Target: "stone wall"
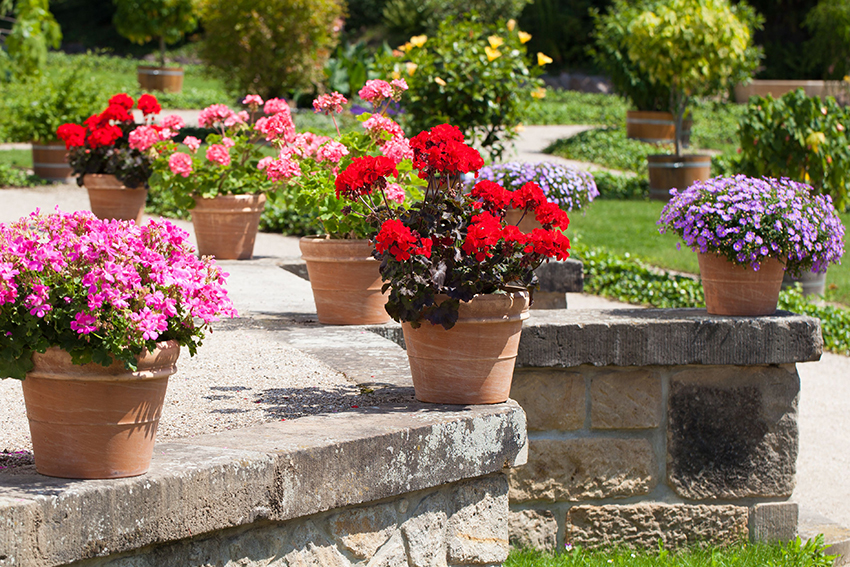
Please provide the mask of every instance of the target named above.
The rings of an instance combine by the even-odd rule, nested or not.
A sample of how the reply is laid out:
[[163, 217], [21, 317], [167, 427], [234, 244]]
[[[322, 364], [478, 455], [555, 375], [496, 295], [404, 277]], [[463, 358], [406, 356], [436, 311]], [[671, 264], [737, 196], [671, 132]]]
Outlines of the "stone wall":
[[660, 537], [669, 546], [709, 540], [718, 543], [751, 537], [764, 540], [792, 538], [796, 532], [796, 505], [786, 502], [793, 490], [798, 443], [797, 404], [800, 386], [795, 361], [817, 359], [822, 348], [818, 322], [786, 313], [759, 319], [710, 317], [698, 310], [626, 310], [608, 313], [539, 313], [524, 331], [511, 394], [528, 415], [529, 464], [509, 472], [512, 543], [550, 550], [568, 543], [591, 547], [613, 544], [653, 547]]
[[507, 482], [503, 473], [452, 483], [439, 488], [415, 492], [365, 505], [345, 508], [286, 522], [265, 522], [135, 551], [131, 553], [75, 563], [75, 567], [161, 567], [166, 565], [188, 567], [231, 564], [234, 560], [242, 567], [278, 567], [299, 566], [348, 567], [366, 565], [373, 567], [483, 565], [497, 565], [504, 561], [509, 550], [507, 517], [508, 509]]
[[[508, 486], [503, 469], [524, 464], [527, 452], [525, 414], [516, 403], [466, 407], [421, 404], [405, 399], [403, 403], [387, 403], [338, 414], [318, 415], [157, 444], [150, 471], [141, 477], [99, 481], [81, 481], [45, 477], [25, 468], [0, 475], [0, 567], [94, 566], [133, 567], [238, 565], [249, 566], [351, 566], [498, 565], [508, 553]], [[388, 350], [401, 350], [387, 341]]]

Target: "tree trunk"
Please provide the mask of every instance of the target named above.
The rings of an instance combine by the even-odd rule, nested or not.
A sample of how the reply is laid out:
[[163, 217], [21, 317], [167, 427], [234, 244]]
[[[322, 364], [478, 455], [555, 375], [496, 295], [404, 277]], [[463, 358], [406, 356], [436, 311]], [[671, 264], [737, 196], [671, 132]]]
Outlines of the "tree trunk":
[[166, 46], [165, 42], [164, 37], [161, 36], [159, 39], [160, 49], [160, 65], [161, 67], [165, 67], [165, 54]]

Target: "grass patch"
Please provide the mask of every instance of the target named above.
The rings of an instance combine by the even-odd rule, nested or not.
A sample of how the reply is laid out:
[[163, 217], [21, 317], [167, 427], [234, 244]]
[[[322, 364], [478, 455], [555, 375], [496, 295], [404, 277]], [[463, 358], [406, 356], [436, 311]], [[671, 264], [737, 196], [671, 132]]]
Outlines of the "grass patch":
[[635, 551], [624, 549], [592, 551], [575, 548], [568, 552], [555, 555], [548, 553], [526, 550], [512, 550], [504, 567], [606, 567], [617, 566], [640, 567], [830, 567], [834, 558], [824, 554], [823, 536], [818, 536], [805, 544], [798, 539], [787, 544], [742, 544], [719, 548], [715, 547], [698, 548], [669, 551], [662, 548], [652, 551]]
[[686, 248], [679, 250], [676, 245], [681, 241], [675, 234], [659, 234], [655, 223], [659, 219], [664, 203], [658, 201], [604, 200], [596, 200], [579, 212], [570, 213], [570, 226], [566, 235], [579, 240], [586, 245], [603, 247], [616, 255], [633, 255], [641, 257], [650, 263], [666, 269], [698, 274], [698, 267], [696, 254]]
[[11, 149], [9, 150], [0, 150], [0, 164], [27, 169], [32, 169], [32, 151], [29, 149]]
[[546, 97], [530, 103], [524, 122], [533, 125], [585, 124], [624, 127], [625, 123], [626, 113], [629, 107], [627, 101], [618, 95], [614, 95], [561, 90], [547, 89]]

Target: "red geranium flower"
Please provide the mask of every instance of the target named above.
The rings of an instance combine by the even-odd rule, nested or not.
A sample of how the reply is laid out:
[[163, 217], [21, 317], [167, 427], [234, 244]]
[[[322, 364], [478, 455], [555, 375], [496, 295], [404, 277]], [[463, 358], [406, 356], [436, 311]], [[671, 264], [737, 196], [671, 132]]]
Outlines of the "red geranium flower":
[[96, 129], [88, 136], [88, 144], [91, 149], [95, 149], [102, 146], [108, 146], [112, 144], [121, 137], [123, 133], [120, 127], [112, 125], [108, 125], [101, 128]]
[[83, 146], [85, 142], [86, 128], [80, 125], [71, 123], [67, 123], [60, 126], [57, 130], [57, 136], [65, 142], [66, 149]]
[[108, 102], [109, 106], [114, 106], [112, 105], [123, 107], [126, 111], [132, 108], [134, 104], [134, 99], [125, 93], [120, 93], [111, 97]]
[[473, 197], [482, 199], [485, 203], [490, 205], [489, 209], [505, 209], [511, 202], [512, 193], [504, 188], [499, 184], [489, 180], [482, 180], [476, 184], [471, 193]]
[[521, 188], [513, 192], [511, 199], [513, 206], [518, 209], [535, 210], [541, 204], [547, 201], [546, 197], [541, 188], [535, 182], [529, 182], [524, 184]]
[[131, 113], [127, 109], [120, 105], [114, 104], [110, 104], [107, 108], [100, 116], [101, 121], [107, 122], [109, 121], [124, 122], [133, 120]]
[[[411, 257], [410, 250], [416, 242], [417, 238], [409, 228], [403, 224], [401, 220], [395, 219], [388, 219], [381, 226], [376, 237], [376, 250], [381, 253], [388, 252], [395, 256], [396, 260], [401, 261], [407, 260]], [[428, 250], [430, 256], [430, 244]]]
[[458, 128], [447, 124], [442, 124], [421, 133], [411, 139], [410, 145], [414, 152], [413, 167], [419, 170], [419, 177], [425, 179], [436, 173], [443, 175], [454, 175], [470, 172], [477, 172], [484, 164], [479, 152], [463, 143], [463, 136]]
[[385, 185], [387, 176], [399, 176], [395, 161], [384, 156], [364, 156], [353, 160], [346, 169], [339, 173], [335, 181], [336, 196], [338, 199], [342, 195], [352, 200], [356, 200], [358, 196], [371, 194], [374, 188]]
[[149, 94], [144, 94], [139, 97], [137, 105], [138, 109], [142, 111], [145, 116], [153, 114], [157, 114], [161, 111], [161, 107], [156, 98]]
[[568, 238], [558, 231], [541, 229], [537, 228], [532, 231], [528, 243], [525, 248], [525, 252], [529, 253], [533, 252], [542, 256], [550, 257], [554, 257], [560, 260], [565, 260], [570, 256], [567, 251], [570, 247], [570, 243]]
[[563, 230], [568, 228], [569, 224], [569, 219], [566, 213], [555, 203], [547, 201], [538, 205], [535, 211], [535, 216], [538, 222], [545, 226], [557, 227]]

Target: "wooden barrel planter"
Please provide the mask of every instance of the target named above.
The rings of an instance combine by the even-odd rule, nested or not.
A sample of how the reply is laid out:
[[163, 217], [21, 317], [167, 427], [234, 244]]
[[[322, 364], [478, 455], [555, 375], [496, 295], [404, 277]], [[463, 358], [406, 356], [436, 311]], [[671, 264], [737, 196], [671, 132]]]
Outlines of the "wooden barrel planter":
[[704, 181], [710, 178], [711, 155], [696, 154], [679, 156], [671, 155], [647, 155], [649, 176], [649, 195], [651, 199], [668, 201], [670, 197], [669, 192], [673, 188], [684, 190], [696, 181]]
[[139, 66], [137, 69], [137, 75], [139, 84], [142, 90], [148, 91], [152, 90], [177, 93], [182, 91], [184, 72], [182, 67], [165, 67]]
[[41, 143], [33, 142], [32, 147], [33, 172], [37, 176], [48, 181], [55, 181], [64, 182], [73, 176], [73, 171], [68, 162], [67, 152], [64, 142], [58, 141], [51, 141]]
[[[675, 118], [671, 112], [651, 111], [627, 111], [626, 126], [626, 132], [627, 138], [634, 139], [649, 143], [664, 144], [675, 143]], [[683, 137], [682, 142], [685, 147], [689, 145], [692, 123], [692, 119], [684, 119], [683, 124]]]

